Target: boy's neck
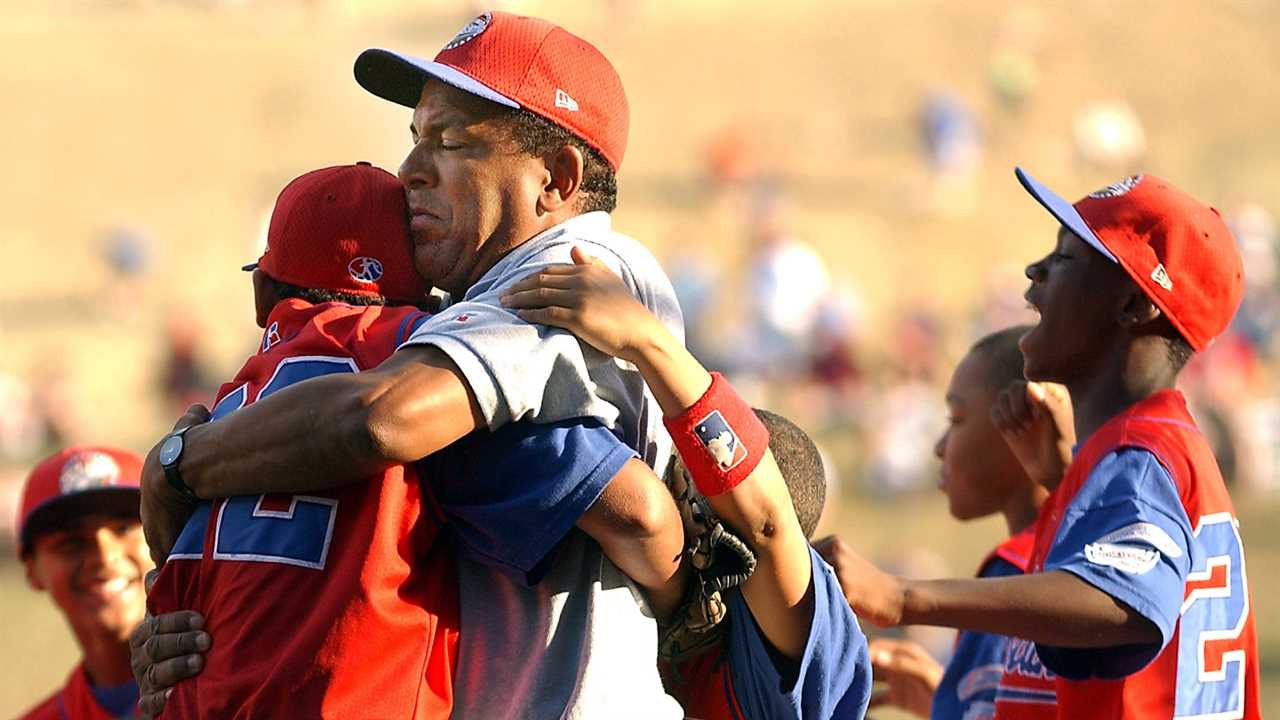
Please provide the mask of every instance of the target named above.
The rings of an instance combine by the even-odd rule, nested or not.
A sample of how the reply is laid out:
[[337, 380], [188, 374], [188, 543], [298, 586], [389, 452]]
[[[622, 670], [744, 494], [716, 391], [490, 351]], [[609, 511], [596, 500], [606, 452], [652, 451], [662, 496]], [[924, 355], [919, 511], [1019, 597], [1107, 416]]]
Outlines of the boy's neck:
[[1007, 505], [1002, 511], [1010, 537], [1018, 534], [1034, 523], [1041, 507], [1047, 498], [1049, 491], [1042, 486], [1033, 483], [1027, 478], [1026, 491], [1016, 493], [1011, 497]]
[[1083, 443], [1109, 419], [1135, 403], [1160, 391], [1175, 387], [1177, 372], [1170, 366], [1164, 339], [1156, 336], [1134, 338], [1110, 355], [1116, 361], [1103, 366], [1094, 376], [1078, 378], [1067, 384], [1072, 399], [1077, 443]]

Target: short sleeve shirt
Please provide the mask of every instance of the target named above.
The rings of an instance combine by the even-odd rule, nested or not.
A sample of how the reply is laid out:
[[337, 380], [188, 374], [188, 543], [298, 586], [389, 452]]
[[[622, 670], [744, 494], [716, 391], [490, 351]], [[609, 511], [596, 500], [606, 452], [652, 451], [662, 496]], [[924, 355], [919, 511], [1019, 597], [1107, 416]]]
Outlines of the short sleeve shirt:
[[[638, 590], [585, 535], [571, 529], [554, 555], [539, 559], [540, 550], [499, 560], [463, 552], [458, 563], [462, 637], [465, 648], [459, 663], [455, 717], [623, 717], [650, 718], [681, 717], [680, 707], [663, 691], [656, 667], [657, 629]], [[500, 297], [512, 284], [549, 265], [571, 263], [570, 250], [577, 245], [615, 271], [634, 294], [677, 338], [683, 339], [683, 321], [671, 284], [652, 254], [636, 241], [612, 231], [609, 214], [597, 212], [577, 216], [523, 243], [499, 261], [459, 300], [418, 326], [405, 345], [430, 345], [445, 353], [464, 374], [491, 431], [520, 419], [544, 424], [577, 417], [596, 417], [661, 476], [672, 447], [659, 407], [634, 366], [598, 352], [565, 331], [527, 323], [501, 306]], [[563, 525], [564, 518], [538, 520]]]
[[662, 425], [661, 413], [635, 366], [600, 353], [564, 330], [526, 323], [501, 305], [500, 297], [510, 286], [539, 270], [552, 265], [571, 263], [570, 250], [578, 245], [618, 274], [633, 293], [677, 338], [683, 340], [683, 319], [671, 283], [652, 254], [635, 240], [612, 231], [610, 215], [594, 211], [571, 219], [518, 246], [486, 273], [461, 299], [420, 325], [404, 345], [432, 345], [441, 350], [460, 368], [491, 430], [514, 420], [552, 421], [575, 417], [596, 417], [610, 427], [661, 476], [670, 453], [670, 441]]

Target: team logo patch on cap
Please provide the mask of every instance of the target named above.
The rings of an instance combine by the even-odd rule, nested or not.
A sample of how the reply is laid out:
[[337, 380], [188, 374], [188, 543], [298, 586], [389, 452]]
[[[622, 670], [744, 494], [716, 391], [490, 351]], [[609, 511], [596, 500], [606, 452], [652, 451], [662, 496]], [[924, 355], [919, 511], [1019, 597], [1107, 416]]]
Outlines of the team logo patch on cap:
[[472, 40], [486, 30], [492, 22], [492, 17], [490, 13], [486, 12], [473, 19], [461, 30], [457, 34], [449, 43], [444, 46], [443, 50], [451, 50], [461, 46]]
[[120, 467], [114, 459], [106, 454], [98, 452], [84, 452], [75, 454], [64, 463], [59, 478], [60, 492], [65, 495], [113, 485], [120, 474]]
[[1125, 179], [1107, 186], [1087, 196], [1095, 199], [1119, 197], [1126, 194], [1141, 182], [1143, 175], [1139, 174]]
[[747, 458], [748, 452], [732, 429], [723, 418], [719, 411], [713, 411], [696, 425], [695, 432], [701, 442], [722, 469], [726, 471], [731, 469]]
[[362, 283], [373, 283], [378, 281], [382, 276], [384, 272], [383, 264], [375, 258], [366, 256], [361, 256], [352, 259], [349, 263], [348, 270], [351, 277], [355, 280]]

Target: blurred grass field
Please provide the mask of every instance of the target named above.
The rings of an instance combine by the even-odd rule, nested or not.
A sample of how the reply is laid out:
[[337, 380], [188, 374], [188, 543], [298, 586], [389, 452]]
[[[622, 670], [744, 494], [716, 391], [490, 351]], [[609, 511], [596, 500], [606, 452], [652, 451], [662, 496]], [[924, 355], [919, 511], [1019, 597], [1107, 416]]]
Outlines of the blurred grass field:
[[[1141, 166], [1221, 204], [1248, 199], [1280, 212], [1280, 99], [1270, 78], [1280, 67], [1280, 3], [1274, 0], [1017, 2], [1013, 0], [691, 1], [509, 0], [502, 6], [552, 18], [597, 43], [624, 77], [632, 109], [631, 139], [622, 175], [617, 227], [647, 242], [661, 258], [684, 245], [701, 245], [730, 275], [744, 267], [741, 208], [714, 204], [705, 175], [706, 144], [726, 128], [746, 128], [756, 140], [756, 155], [791, 191], [797, 233], [823, 253], [835, 275], [855, 285], [867, 305], [868, 343], [882, 342], [901, 307], [926, 300], [959, 329], [994, 273], [1017, 278], [1023, 264], [1044, 251], [1053, 228], [1012, 179], [1012, 165], [1024, 164], [1056, 188], [1084, 192], [1115, 180], [1121, 173], [1080, 164], [1071, 147], [1071, 115], [1082, 103], [1121, 96], [1131, 102], [1145, 126], [1148, 149]], [[23, 377], [53, 364], [65, 368], [85, 439], [146, 449], [174, 416], [156, 393], [163, 326], [172, 320], [199, 330], [209, 365], [223, 375], [233, 372], [255, 341], [248, 284], [238, 266], [256, 256], [259, 232], [275, 194], [289, 178], [314, 167], [363, 159], [394, 170], [405, 146], [407, 111], [370, 98], [351, 81], [351, 61], [364, 46], [386, 45], [429, 57], [475, 10], [470, 1], [400, 4], [393, 0], [197, 3], [54, 0], [46, 3], [0, 3], [0, 85], [7, 94], [0, 135], [9, 171], [0, 176], [0, 372]], [[952, 573], [968, 574], [1003, 531], [998, 521], [958, 527], [936, 494], [865, 498], [846, 491], [831, 526], [873, 558], [916, 544], [938, 552]], [[52, 690], [69, 671], [76, 653], [69, 633], [44, 598], [26, 589], [18, 563], [1, 560], [0, 717], [11, 716]], [[914, 117], [922, 94], [941, 86], [967, 97], [984, 123], [986, 149], [972, 213], [949, 218], [922, 211], [920, 197], [928, 181]], [[1280, 555], [1280, 496], [1238, 497], [1262, 653], [1264, 709], [1280, 712]], [[986, 58], [1008, 17], [1031, 8], [1045, 29], [1038, 90], [1017, 116], [1001, 112], [989, 93]], [[127, 296], [109, 295], [98, 242], [103, 231], [123, 224], [152, 238], [152, 273]], [[11, 488], [31, 458], [0, 461], [0, 489]], [[955, 329], [953, 347], [971, 339]]]

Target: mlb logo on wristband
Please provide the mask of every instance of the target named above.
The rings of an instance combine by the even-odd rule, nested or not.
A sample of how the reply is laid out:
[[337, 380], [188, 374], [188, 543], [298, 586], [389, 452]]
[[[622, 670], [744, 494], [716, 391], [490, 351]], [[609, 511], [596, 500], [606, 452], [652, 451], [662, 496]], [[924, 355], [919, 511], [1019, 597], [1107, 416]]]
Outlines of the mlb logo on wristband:
[[737, 435], [724, 419], [719, 411], [713, 411], [695, 425], [695, 433], [701, 442], [723, 471], [728, 471], [740, 464], [748, 455], [747, 449], [740, 441]]

